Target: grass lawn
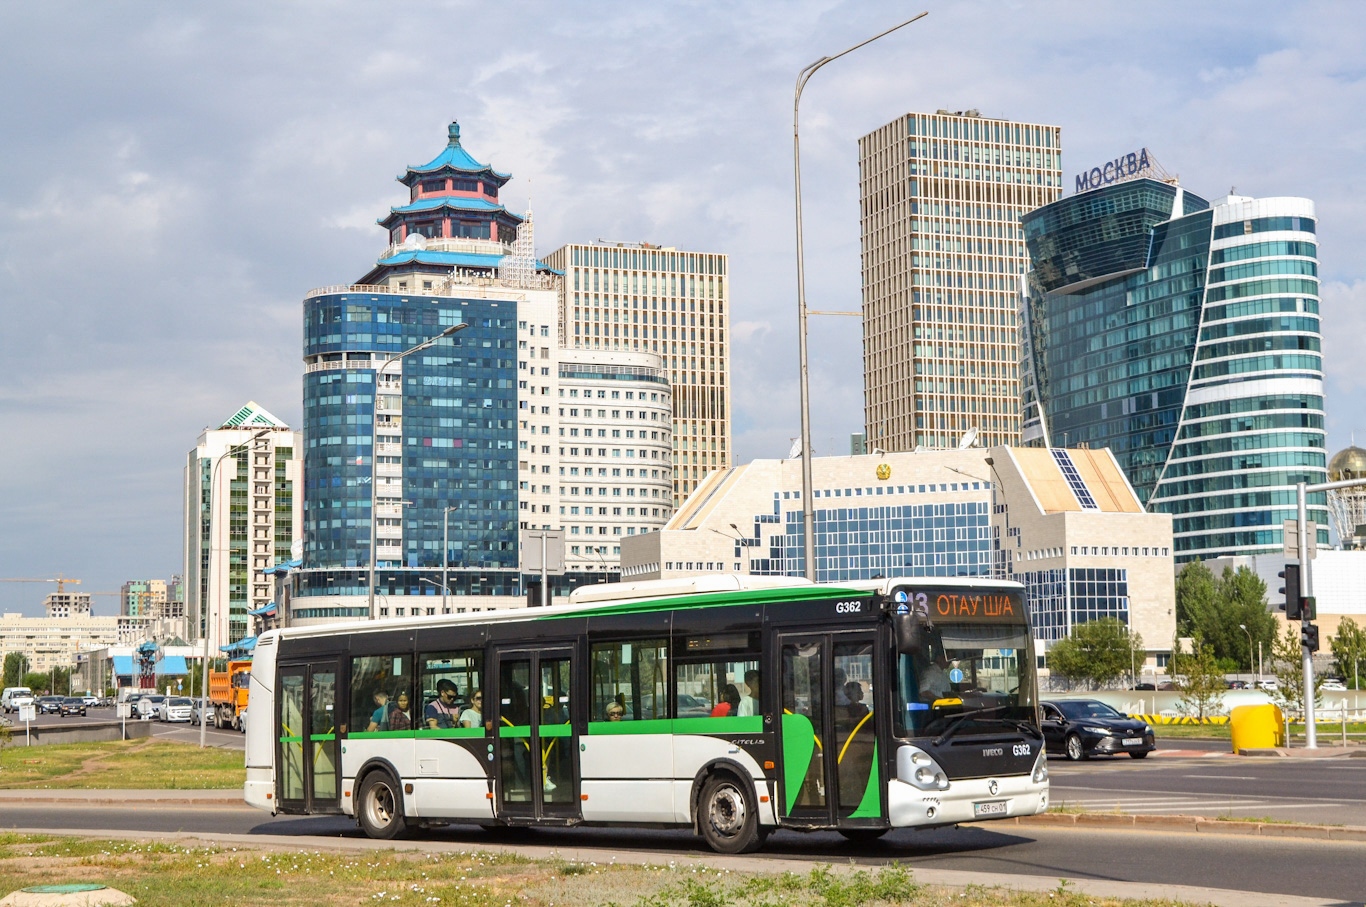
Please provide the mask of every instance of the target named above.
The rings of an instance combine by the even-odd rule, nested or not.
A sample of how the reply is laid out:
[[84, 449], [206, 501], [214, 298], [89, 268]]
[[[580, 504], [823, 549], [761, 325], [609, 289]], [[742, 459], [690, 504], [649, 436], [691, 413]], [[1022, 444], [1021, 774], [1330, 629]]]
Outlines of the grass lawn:
[[931, 907], [951, 902], [962, 907], [1163, 907], [1176, 901], [1122, 900], [1083, 895], [1063, 884], [1051, 891], [1032, 893], [977, 886], [958, 891], [916, 884], [910, 870], [895, 864], [872, 872], [819, 866], [804, 875], [735, 873], [701, 867], [648, 867], [527, 859], [516, 855], [476, 851], [438, 854], [387, 851], [337, 854], [303, 850], [291, 851], [93, 841], [0, 833], [0, 894], [29, 886], [78, 880], [107, 885], [134, 896], [142, 907], [169, 905], [353, 905], [359, 903], [458, 905], [462, 907], [571, 907], [784, 907], [796, 903], [819, 907], [892, 904]]
[[19, 739], [0, 751], [0, 789], [218, 789], [241, 788], [245, 779], [244, 757], [241, 752], [147, 739], [91, 743], [55, 744], [27, 747]]

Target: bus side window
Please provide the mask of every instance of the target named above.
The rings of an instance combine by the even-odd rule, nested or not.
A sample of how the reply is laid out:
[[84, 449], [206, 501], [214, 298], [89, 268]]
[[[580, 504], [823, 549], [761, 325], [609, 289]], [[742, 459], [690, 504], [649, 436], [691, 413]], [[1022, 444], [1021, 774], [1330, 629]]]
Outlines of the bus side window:
[[608, 708], [616, 703], [623, 710], [622, 721], [667, 718], [667, 639], [651, 639], [602, 643], [592, 645], [590, 660], [591, 681], [590, 721], [609, 721]]
[[[456, 727], [460, 716], [474, 707], [482, 708], [482, 700], [476, 707], [473, 695], [481, 692], [484, 686], [483, 665], [483, 651], [479, 649], [423, 653], [418, 658], [420, 683], [422, 692], [417, 708], [422, 717], [418, 723], [418, 727], [430, 727], [430, 719], [435, 719], [438, 727]], [[444, 702], [439, 694], [443, 680], [453, 684], [457, 690], [452, 703]]]
[[[410, 660], [407, 655], [355, 656], [351, 661], [351, 671], [349, 728], [351, 732], [365, 732], [373, 725], [380, 731], [395, 729], [404, 730], [411, 728], [412, 710], [411, 693], [412, 681]], [[409, 706], [403, 716], [393, 716], [398, 720], [391, 720], [390, 711], [399, 709], [401, 698]]]

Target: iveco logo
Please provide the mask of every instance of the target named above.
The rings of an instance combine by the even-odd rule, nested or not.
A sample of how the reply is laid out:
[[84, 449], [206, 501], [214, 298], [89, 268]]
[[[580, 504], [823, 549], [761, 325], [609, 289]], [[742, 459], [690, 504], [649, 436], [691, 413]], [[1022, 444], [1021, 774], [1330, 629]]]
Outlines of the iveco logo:
[[990, 779], [987, 786], [989, 795], [994, 796], [999, 792], [999, 782], [995, 779]]
[[982, 756], [985, 758], [1003, 756], [1004, 751], [1002, 747], [990, 747], [982, 749]]

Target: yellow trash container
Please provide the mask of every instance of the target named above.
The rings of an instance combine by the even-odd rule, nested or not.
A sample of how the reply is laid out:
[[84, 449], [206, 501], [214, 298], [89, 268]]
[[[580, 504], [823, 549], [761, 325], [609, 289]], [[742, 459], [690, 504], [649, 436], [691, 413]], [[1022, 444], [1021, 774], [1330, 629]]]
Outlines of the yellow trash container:
[[1232, 749], [1235, 753], [1244, 749], [1262, 749], [1285, 746], [1283, 715], [1279, 707], [1273, 704], [1239, 706], [1232, 709], [1230, 717]]

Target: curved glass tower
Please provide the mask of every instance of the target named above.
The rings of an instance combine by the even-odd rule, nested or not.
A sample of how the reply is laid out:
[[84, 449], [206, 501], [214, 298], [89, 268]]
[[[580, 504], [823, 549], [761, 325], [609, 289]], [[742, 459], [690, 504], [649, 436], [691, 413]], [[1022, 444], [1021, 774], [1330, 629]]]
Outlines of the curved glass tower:
[[[1144, 177], [1073, 195], [1025, 216], [1024, 227], [1032, 265], [1021, 306], [1024, 439], [1058, 446], [1110, 446], [1138, 496], [1151, 511], [1171, 513], [1177, 561], [1280, 551], [1283, 520], [1295, 518], [1295, 483], [1326, 480], [1322, 362], [1314, 210], [1309, 199], [1227, 197], [1211, 204], [1171, 182]], [[1320, 523], [1320, 543], [1328, 543], [1325, 496], [1311, 495], [1309, 518]]]

